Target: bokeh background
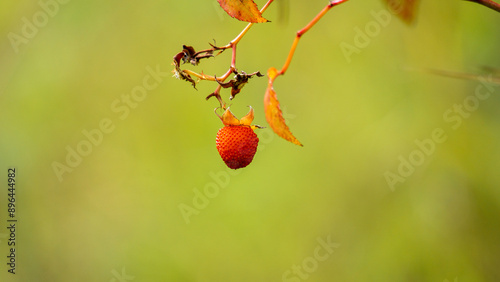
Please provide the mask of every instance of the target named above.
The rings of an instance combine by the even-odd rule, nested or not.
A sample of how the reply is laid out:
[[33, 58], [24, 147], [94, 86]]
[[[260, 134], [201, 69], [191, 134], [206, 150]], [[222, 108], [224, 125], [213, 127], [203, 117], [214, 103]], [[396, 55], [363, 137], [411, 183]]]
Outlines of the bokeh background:
[[[500, 14], [473, 3], [458, 0], [420, 1], [416, 23], [409, 27], [394, 16], [378, 30], [373, 14], [386, 10], [382, 1], [350, 1], [331, 10], [301, 41], [288, 72], [274, 84], [292, 132], [304, 145], [303, 149], [273, 135], [269, 128], [259, 130], [260, 146], [252, 164], [231, 174], [215, 149], [215, 134], [222, 124], [213, 112], [217, 100], [204, 100], [215, 88], [215, 83], [201, 82], [195, 91], [188, 83], [171, 78], [172, 58], [185, 44], [200, 49], [210, 48], [208, 43], [227, 44], [246, 24], [228, 17], [214, 1], [71, 1], [64, 3], [46, 1], [2, 1], [0, 5], [0, 211], [0, 281], [500, 281], [500, 246], [500, 87], [492, 83], [489, 98], [480, 101], [456, 129], [442, 115], [475, 93], [480, 82], [443, 77], [409, 69], [431, 68], [481, 74], [483, 66], [500, 68]], [[282, 66], [295, 35], [325, 5], [327, 1], [276, 1], [263, 15], [273, 22], [254, 26], [238, 45], [237, 68], [248, 73]], [[7, 273], [7, 168], [17, 168], [17, 275]], [[414, 141], [429, 139], [436, 128], [442, 129], [447, 137], [402, 181], [390, 186], [386, 179], [387, 172], [397, 174], [401, 161], [419, 149]], [[255, 124], [266, 125], [262, 104], [267, 78], [253, 78], [232, 103], [232, 111], [241, 118], [252, 104], [256, 112]], [[220, 76], [229, 68], [230, 51], [190, 69]], [[148, 68], [162, 72], [153, 88], [137, 101], [127, 99], [149, 74]], [[356, 46], [357, 27], [362, 31], [374, 27], [366, 45], [347, 57], [340, 47], [342, 43]], [[43, 23], [18, 45], [11, 44], [12, 33], [22, 36], [26, 21], [33, 22]], [[95, 132], [104, 120], [106, 132], [92, 145], [82, 131]], [[87, 154], [79, 160], [67, 155], [78, 148]], [[328, 254], [319, 241], [330, 241], [336, 248]], [[57, 174], [53, 164], [67, 165], [68, 171]], [[44, 11], [40, 3], [56, 3], [50, 13]]]

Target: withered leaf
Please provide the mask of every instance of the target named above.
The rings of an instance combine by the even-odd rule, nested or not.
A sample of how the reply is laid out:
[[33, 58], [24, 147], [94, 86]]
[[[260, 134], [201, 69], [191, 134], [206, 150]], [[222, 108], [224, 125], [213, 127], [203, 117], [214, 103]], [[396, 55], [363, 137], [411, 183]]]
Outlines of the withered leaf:
[[180, 68], [180, 61], [184, 56], [185, 55], [184, 52], [180, 52], [173, 57], [173, 63], [175, 67], [175, 69], [173, 71], [174, 75], [176, 78], [190, 82], [195, 89], [196, 89], [196, 82], [190, 75]]
[[300, 146], [303, 146], [295, 137], [290, 131], [288, 127], [285, 122], [276, 93], [273, 88], [273, 83], [279, 72], [273, 67], [268, 70], [268, 76], [269, 80], [264, 99], [264, 106], [266, 118], [267, 122], [276, 134], [281, 137], [288, 141]]
[[239, 73], [235, 71], [233, 72], [237, 75], [235, 75], [235, 79], [229, 81], [229, 82], [225, 83], [219, 82], [217, 79], [217, 81], [223, 88], [227, 88], [231, 87], [231, 93], [230, 100], [234, 99], [234, 98], [241, 90], [246, 83], [248, 83], [248, 80], [254, 76], [260, 77], [264, 76], [259, 72], [255, 72], [251, 74], [247, 74], [244, 72]]
[[188, 62], [195, 66], [199, 64], [200, 59], [206, 58], [213, 57], [213, 53], [214, 49], [210, 49], [204, 50], [197, 52], [195, 50], [192, 46], [189, 46], [183, 45], [183, 51], [181, 52], [183, 55], [182, 57], [183, 63], [188, 63]]
[[221, 7], [232, 17], [242, 21], [254, 23], [261, 23], [269, 21], [262, 17], [261, 13], [257, 7], [257, 6], [253, 0], [217, 0]]
[[175, 67], [177, 68], [173, 71], [175, 77], [181, 80], [189, 81], [196, 90], [196, 81], [188, 74], [183, 70], [180, 70], [182, 69]]

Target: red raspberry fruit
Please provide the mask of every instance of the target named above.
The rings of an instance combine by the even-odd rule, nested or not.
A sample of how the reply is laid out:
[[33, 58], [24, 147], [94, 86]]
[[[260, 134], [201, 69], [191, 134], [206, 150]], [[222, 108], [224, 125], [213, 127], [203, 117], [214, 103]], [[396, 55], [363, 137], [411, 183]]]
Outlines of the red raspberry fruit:
[[216, 139], [216, 147], [221, 157], [228, 167], [232, 169], [237, 169], [245, 167], [251, 163], [256, 152], [259, 140], [257, 136], [254, 132], [254, 129], [261, 127], [256, 125], [250, 125], [254, 117], [254, 110], [250, 107], [249, 113], [240, 120], [235, 117], [228, 108], [225, 111], [222, 116], [219, 117], [225, 126], [218, 131]]
[[245, 167], [251, 163], [256, 152], [259, 140], [257, 136], [249, 125], [227, 125], [220, 129], [217, 134], [216, 141], [216, 146], [219, 153], [223, 160], [230, 169], [237, 169]]

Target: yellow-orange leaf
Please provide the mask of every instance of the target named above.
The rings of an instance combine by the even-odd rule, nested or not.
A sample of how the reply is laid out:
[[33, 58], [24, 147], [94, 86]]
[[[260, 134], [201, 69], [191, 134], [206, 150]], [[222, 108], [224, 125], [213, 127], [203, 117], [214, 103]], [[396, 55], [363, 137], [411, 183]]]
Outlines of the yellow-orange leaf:
[[269, 80], [267, 89], [265, 94], [264, 101], [264, 107], [267, 121], [275, 133], [286, 140], [300, 146], [303, 146], [294, 136], [290, 131], [284, 120], [276, 94], [273, 88], [273, 84], [274, 80], [278, 74], [277, 70], [274, 68], [270, 68], [268, 71], [268, 76]]
[[254, 23], [261, 23], [269, 21], [262, 17], [261, 13], [257, 7], [257, 6], [253, 0], [217, 0], [222, 8], [227, 12], [230, 16], [239, 20]]
[[402, 20], [406, 23], [409, 24], [413, 23], [414, 19], [415, 19], [417, 6], [419, 0], [385, 0], [383, 1], [387, 3], [388, 8]]

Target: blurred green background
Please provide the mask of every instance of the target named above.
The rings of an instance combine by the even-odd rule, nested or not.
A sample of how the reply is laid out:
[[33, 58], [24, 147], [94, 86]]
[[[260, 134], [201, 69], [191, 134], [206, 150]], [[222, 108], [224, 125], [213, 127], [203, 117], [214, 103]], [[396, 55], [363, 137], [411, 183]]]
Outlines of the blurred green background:
[[[213, 39], [221, 46], [235, 37], [246, 25], [224, 14], [215, 1], [71, 1], [64, 3], [45, 1], [2, 1], [0, 5], [0, 175], [0, 281], [448, 281], [500, 281], [500, 128], [500, 87], [490, 84], [489, 98], [479, 101], [458, 126], [456, 112], [451, 123], [442, 116], [456, 105], [470, 102], [481, 82], [455, 79], [405, 69], [410, 68], [429, 68], [478, 73], [483, 65], [500, 68], [500, 14], [475, 4], [456, 0], [421, 2], [416, 23], [409, 28], [393, 15], [383, 27], [372, 15], [385, 10], [382, 1], [350, 1], [332, 9], [301, 41], [288, 72], [274, 84], [292, 132], [304, 145], [303, 149], [273, 135], [269, 128], [257, 131], [261, 141], [252, 165], [230, 174], [215, 148], [215, 136], [222, 122], [212, 113], [218, 102], [203, 99], [215, 89], [215, 83], [201, 82], [195, 91], [188, 83], [171, 78], [172, 58], [185, 44], [204, 50]], [[285, 6], [276, 1], [263, 15], [273, 22], [254, 26], [238, 45], [237, 68], [249, 73], [283, 65], [295, 34], [326, 5], [326, 1], [289, 1]], [[17, 188], [16, 275], [7, 273], [7, 168], [17, 168]], [[266, 125], [262, 104], [267, 78], [253, 78], [232, 103], [233, 113], [241, 118], [252, 104], [256, 111], [255, 124]], [[222, 75], [230, 65], [230, 51], [204, 61], [198, 66], [182, 66], [200, 72]], [[403, 181], [390, 185], [386, 179], [387, 172], [397, 174], [402, 159], [408, 160], [411, 154], [425, 157]], [[430, 139], [435, 129], [443, 129], [447, 141], [437, 144], [429, 155], [423, 155], [414, 141]], [[356, 45], [357, 28], [371, 32], [365, 45], [349, 57], [342, 53], [341, 43]], [[151, 88], [136, 101], [126, 99], [146, 80]], [[21, 38], [27, 21], [39, 23], [35, 30], [25, 27], [26, 37]], [[162, 75], [148, 81], [149, 69], [159, 70]], [[74, 155], [67, 160], [70, 150], [85, 152], [80, 161]], [[321, 242], [331, 241], [335, 249], [323, 249]], [[279, 9], [285, 9], [287, 17], [279, 18]], [[44, 9], [40, 3], [57, 3]], [[102, 126], [108, 133], [96, 133]], [[91, 132], [91, 140], [81, 132]]]

